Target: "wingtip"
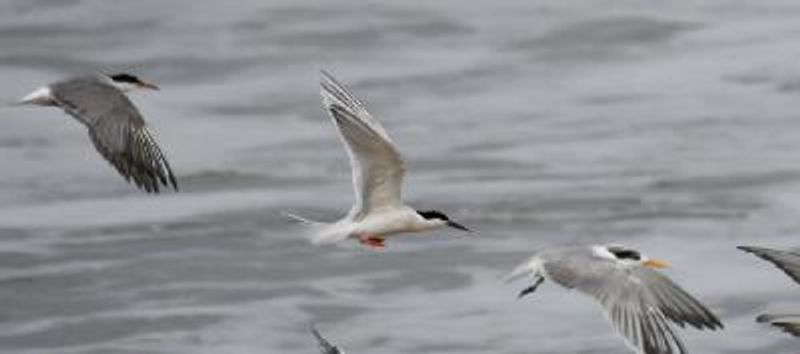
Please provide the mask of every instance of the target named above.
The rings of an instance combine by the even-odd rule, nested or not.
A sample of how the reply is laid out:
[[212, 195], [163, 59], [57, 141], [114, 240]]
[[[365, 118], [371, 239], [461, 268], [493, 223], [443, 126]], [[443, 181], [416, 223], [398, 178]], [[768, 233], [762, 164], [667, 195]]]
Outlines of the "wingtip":
[[321, 335], [319, 332], [317, 328], [316, 323], [312, 322], [308, 324], [308, 328], [312, 335], [318, 339], [322, 338], [321, 337]]
[[329, 86], [336, 85], [337, 82], [333, 75], [330, 72], [323, 68], [322, 67], [319, 71], [319, 80], [321, 87], [321, 91], [323, 94], [327, 90]]
[[320, 68], [319, 71], [319, 75], [321, 79], [329, 79], [333, 77], [333, 76], [328, 70], [324, 68]]
[[180, 191], [179, 185], [178, 185], [176, 177], [174, 175], [170, 174], [169, 179], [174, 192], [176, 192], [176, 193]]
[[720, 319], [715, 316], [713, 318], [713, 322], [708, 326], [710, 330], [714, 331], [719, 330], [724, 330], [725, 328], [724, 324], [723, 323]]
[[785, 251], [780, 250], [771, 248], [755, 246], [747, 246], [741, 245], [736, 247], [738, 249], [745, 252], [760, 256], [773, 253], [785, 253]]

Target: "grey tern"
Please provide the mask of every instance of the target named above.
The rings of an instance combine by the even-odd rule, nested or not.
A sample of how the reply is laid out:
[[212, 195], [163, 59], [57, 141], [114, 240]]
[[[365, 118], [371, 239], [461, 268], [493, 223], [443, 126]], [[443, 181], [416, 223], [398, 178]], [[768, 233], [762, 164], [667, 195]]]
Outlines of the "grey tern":
[[178, 191], [178, 184], [166, 157], [140, 113], [124, 92], [136, 89], [159, 90], [156, 85], [143, 81], [133, 75], [122, 73], [112, 75], [98, 74], [75, 77], [56, 82], [36, 90], [15, 104], [56, 107], [60, 108], [86, 126], [90, 137], [96, 149], [127, 181], [131, 181], [139, 188], [151, 193], [158, 193], [162, 186]]
[[638, 353], [657, 354], [688, 353], [686, 348], [671, 325], [670, 321], [683, 327], [687, 324], [698, 329], [714, 330], [724, 328], [719, 319], [701, 303], [655, 269], [667, 267], [666, 262], [646, 257], [634, 249], [612, 245], [596, 245], [592, 246], [571, 246], [549, 249], [537, 253], [514, 269], [505, 278], [510, 281], [526, 275], [533, 276], [534, 283], [520, 292], [519, 297], [531, 294], [547, 279], [569, 289], [574, 289], [592, 297], [600, 304], [607, 318], [611, 321], [617, 332], [623, 336], [628, 346]]

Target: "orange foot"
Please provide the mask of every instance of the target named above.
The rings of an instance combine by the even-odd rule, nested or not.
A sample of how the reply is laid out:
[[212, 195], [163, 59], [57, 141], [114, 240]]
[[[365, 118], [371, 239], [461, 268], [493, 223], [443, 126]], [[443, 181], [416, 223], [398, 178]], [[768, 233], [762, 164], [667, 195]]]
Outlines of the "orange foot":
[[376, 249], [381, 249], [385, 248], [385, 240], [383, 237], [366, 235], [363, 235], [358, 237], [359, 242], [364, 245], [371, 248]]

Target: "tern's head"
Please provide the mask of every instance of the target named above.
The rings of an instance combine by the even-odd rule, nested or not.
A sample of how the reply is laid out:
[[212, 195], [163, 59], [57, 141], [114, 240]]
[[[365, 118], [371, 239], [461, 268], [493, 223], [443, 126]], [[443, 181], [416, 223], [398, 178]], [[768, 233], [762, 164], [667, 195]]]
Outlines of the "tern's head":
[[127, 92], [136, 89], [142, 89], [159, 90], [158, 86], [151, 83], [140, 80], [139, 78], [133, 75], [126, 73], [119, 73], [115, 74], [109, 75], [108, 76], [114, 84], [116, 86], [121, 90]]
[[417, 213], [424, 219], [428, 222], [433, 223], [439, 226], [447, 226], [461, 230], [470, 232], [470, 229], [454, 221], [450, 220], [448, 216], [441, 212], [436, 210], [420, 211], [418, 209]]
[[651, 259], [634, 249], [616, 245], [611, 245], [609, 246], [594, 247], [594, 253], [601, 258], [613, 260], [628, 265], [639, 265], [644, 267], [656, 269], [669, 267], [667, 262], [655, 259]]

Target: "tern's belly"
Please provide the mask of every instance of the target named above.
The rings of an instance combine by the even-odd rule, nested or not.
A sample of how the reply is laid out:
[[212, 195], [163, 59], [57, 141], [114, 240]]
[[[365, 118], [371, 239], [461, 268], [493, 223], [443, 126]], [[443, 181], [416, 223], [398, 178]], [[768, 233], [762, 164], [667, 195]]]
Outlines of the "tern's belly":
[[387, 236], [396, 234], [409, 232], [422, 231], [416, 223], [414, 218], [410, 217], [404, 213], [405, 214], [393, 215], [385, 215], [368, 218], [358, 223], [352, 233], [360, 235], [364, 234], [380, 236]]

